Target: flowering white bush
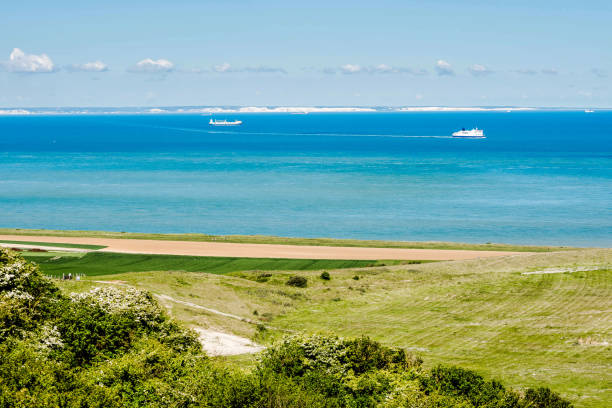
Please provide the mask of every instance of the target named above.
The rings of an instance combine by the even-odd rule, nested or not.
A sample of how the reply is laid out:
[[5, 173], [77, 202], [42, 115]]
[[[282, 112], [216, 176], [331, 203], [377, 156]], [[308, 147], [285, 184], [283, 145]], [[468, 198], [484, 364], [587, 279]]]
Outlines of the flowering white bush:
[[43, 351], [49, 351], [54, 349], [63, 348], [64, 344], [61, 338], [61, 335], [58, 330], [56, 326], [43, 325], [40, 336], [39, 350]]
[[80, 293], [72, 293], [70, 296], [73, 302], [86, 302], [90, 304], [96, 304], [109, 314], [129, 313], [135, 320], [149, 325], [158, 322], [162, 313], [161, 309], [152, 297], [146, 292], [133, 288], [120, 289], [115, 287], [95, 287], [88, 292]]
[[14, 261], [1, 266], [0, 267], [0, 291], [10, 289], [18, 285], [27, 279], [29, 273], [22, 273], [25, 265], [25, 261]]
[[50, 281], [42, 275], [35, 264], [26, 261], [16, 253], [0, 247], [0, 341], [14, 335], [21, 336], [27, 331], [36, 328], [49, 311], [51, 306], [59, 297], [59, 290]]
[[26, 265], [24, 261], [16, 261], [0, 266], [0, 298], [22, 301], [29, 301], [33, 299], [33, 296], [29, 293], [22, 289], [30, 274], [28, 271], [24, 271]]
[[26, 304], [34, 299], [43, 285], [39, 285], [39, 280], [46, 280], [40, 274], [35, 266], [27, 262], [22, 258], [4, 249], [0, 250], [0, 300], [5, 300], [20, 301]]

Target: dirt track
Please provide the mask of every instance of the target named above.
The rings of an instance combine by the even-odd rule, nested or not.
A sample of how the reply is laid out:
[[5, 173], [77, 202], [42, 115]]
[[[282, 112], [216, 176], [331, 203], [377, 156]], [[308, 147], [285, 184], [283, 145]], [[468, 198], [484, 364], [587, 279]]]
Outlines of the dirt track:
[[457, 260], [525, 254], [525, 252], [459, 250], [424, 249], [378, 248], [315, 246], [301, 246], [287, 245], [230, 243], [156, 240], [96, 238], [78, 237], [23, 236], [17, 235], [0, 235], [0, 240], [99, 245], [108, 247], [99, 251], [127, 253], [156, 254], [208, 256], [266, 258], [319, 259], [376, 260]]

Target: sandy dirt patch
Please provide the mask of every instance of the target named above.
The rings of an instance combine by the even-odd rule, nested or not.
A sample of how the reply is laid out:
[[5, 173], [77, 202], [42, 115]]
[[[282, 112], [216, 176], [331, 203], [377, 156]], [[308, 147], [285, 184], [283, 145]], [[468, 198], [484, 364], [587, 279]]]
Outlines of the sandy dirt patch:
[[225, 356], [252, 353], [256, 353], [262, 351], [264, 347], [256, 344], [246, 338], [234, 335], [203, 328], [194, 328], [198, 335], [203, 348], [209, 356]]
[[[525, 252], [493, 251], [462, 250], [379, 248], [284, 245], [178, 241], [76, 237], [27, 236], [27, 239], [39, 242], [83, 244], [107, 246], [101, 252], [206, 256], [232, 257], [267, 258], [313, 259], [366, 260], [460, 260], [526, 254], [530, 254]], [[24, 240], [24, 236], [6, 235], [0, 235], [0, 240]]]

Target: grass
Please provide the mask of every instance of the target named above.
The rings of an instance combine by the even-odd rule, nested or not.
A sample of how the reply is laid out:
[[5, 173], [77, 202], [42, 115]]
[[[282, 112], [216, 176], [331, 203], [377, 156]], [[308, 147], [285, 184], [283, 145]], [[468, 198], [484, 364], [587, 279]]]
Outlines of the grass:
[[396, 248], [476, 250], [499, 251], [540, 252], [546, 252], [572, 249], [567, 247], [514, 245], [493, 243], [474, 244], [466, 243], [434, 242], [413, 242], [321, 238], [298, 238], [252, 235], [232, 235], [220, 236], [201, 234], [158, 234], [96, 231], [69, 231], [57, 230], [0, 228], [0, 235], [44, 236], [110, 238], [188, 241], [242, 243], [277, 244], [309, 246], [338, 246], [361, 247]]
[[84, 273], [90, 276], [110, 275], [131, 272], [162, 271], [172, 271], [203, 272], [217, 274], [255, 270], [275, 271], [280, 270], [312, 270], [362, 267], [391, 264], [398, 264], [402, 261], [333, 260], [289, 259], [214, 257], [165, 255], [132, 254], [97, 252], [88, 253], [80, 257], [58, 255], [52, 252], [42, 253], [27, 253], [23, 256], [38, 263], [45, 274], [52, 275], [74, 273]]
[[[332, 275], [329, 281], [320, 279], [316, 264], [299, 272], [269, 269], [273, 263], [264, 266], [244, 265], [261, 271], [245, 270], [224, 274], [197, 274], [179, 271], [159, 272], [134, 272], [109, 275], [110, 279], [122, 280], [134, 286], [181, 300], [258, 321], [269, 327], [262, 333], [245, 321], [224, 317], [170, 301], [163, 302], [173, 316], [192, 326], [209, 327], [253, 338], [264, 344], [290, 332], [323, 333], [350, 336], [367, 335], [386, 344], [403, 347], [422, 356], [428, 366], [440, 363], [454, 364], [473, 369], [515, 387], [548, 386], [570, 399], [579, 407], [608, 407], [612, 399], [612, 284], [612, 249], [584, 250], [449, 262], [369, 267], [355, 265], [348, 269], [332, 269], [331, 264], [323, 266]], [[569, 273], [524, 275], [520, 273], [548, 268], [572, 268], [587, 266], [594, 270]], [[308, 288], [293, 288], [286, 285], [287, 279], [295, 273], [308, 278]], [[61, 282], [68, 290], [85, 290], [93, 283]], [[257, 282], [257, 276], [268, 267], [270, 276], [266, 282]], [[228, 364], [247, 364], [250, 358], [227, 359]], [[280, 269], [289, 269], [288, 260], [278, 260]], [[80, 272], [88, 273], [85, 261]], [[93, 259], [89, 254], [80, 259], [84, 261]]]
[[106, 248], [106, 246], [96, 245], [81, 244], [61, 243], [38, 242], [26, 241], [4, 240], [0, 240], [0, 243], [25, 245], [36, 246], [55, 247], [72, 248], [87, 249], [96, 250]]
[[53, 258], [59, 259], [60, 258], [80, 258], [86, 255], [86, 252], [66, 251], [47, 251], [43, 252], [35, 251], [22, 250], [20, 253], [21, 255], [29, 260], [36, 262], [47, 261]]

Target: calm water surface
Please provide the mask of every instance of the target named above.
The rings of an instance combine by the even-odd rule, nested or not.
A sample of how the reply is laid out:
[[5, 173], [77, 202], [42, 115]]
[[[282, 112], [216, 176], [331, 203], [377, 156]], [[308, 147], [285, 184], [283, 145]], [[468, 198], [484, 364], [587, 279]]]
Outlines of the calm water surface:
[[[109, 230], [143, 232], [198, 232], [216, 234], [259, 234], [288, 236], [513, 243], [594, 246], [612, 246], [612, 112], [524, 112], [478, 113], [371, 113], [295, 115], [283, 114], [224, 115], [216, 118], [241, 119], [245, 124], [238, 128], [209, 128], [209, 116], [191, 115], [0, 116], [0, 227]], [[459, 127], [483, 127], [489, 138], [482, 140], [461, 140], [445, 137]]]

